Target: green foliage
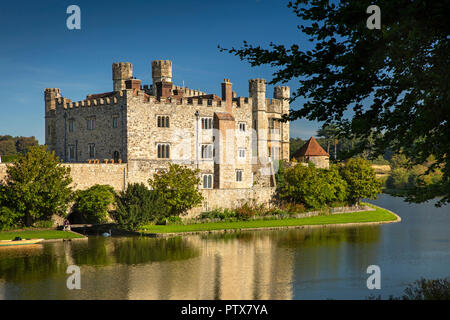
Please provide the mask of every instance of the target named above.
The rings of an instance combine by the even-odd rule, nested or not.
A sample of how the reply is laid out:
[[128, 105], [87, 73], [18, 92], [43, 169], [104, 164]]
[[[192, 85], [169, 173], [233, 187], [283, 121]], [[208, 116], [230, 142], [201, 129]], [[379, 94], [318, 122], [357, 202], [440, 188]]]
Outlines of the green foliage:
[[159, 198], [157, 193], [148, 189], [143, 183], [129, 184], [125, 192], [123, 191], [116, 196], [116, 210], [111, 213], [112, 216], [120, 227], [126, 230], [133, 231], [137, 230], [142, 226], [146, 224], [157, 220], [169, 216], [169, 208], [167, 208], [163, 200]]
[[[386, 183], [386, 187], [390, 189], [402, 192], [408, 191], [410, 199], [411, 201], [416, 202], [424, 197], [424, 199], [428, 197], [427, 192], [430, 192], [430, 188], [438, 188], [433, 194], [445, 194], [443, 182], [443, 174], [439, 167], [433, 167], [435, 161], [432, 156], [427, 159], [427, 161], [422, 164], [413, 165], [403, 154], [395, 154], [391, 160], [391, 167], [392, 169]], [[411, 198], [411, 194], [415, 194], [415, 196]]]
[[294, 153], [299, 149], [305, 144], [305, 143], [306, 142], [299, 138], [290, 138], [289, 142], [290, 144], [290, 157], [288, 158], [292, 159]]
[[359, 203], [361, 198], [366, 198], [375, 199], [381, 191], [381, 183], [377, 178], [374, 170], [368, 161], [360, 158], [352, 158], [345, 164], [340, 167], [340, 173], [343, 178], [348, 184], [348, 198], [351, 203]]
[[293, 167], [286, 169], [285, 180], [285, 185], [279, 191], [280, 198], [285, 201], [299, 204], [303, 204], [308, 208], [321, 208], [336, 201], [343, 201], [347, 198], [346, 183], [339, 175], [337, 168], [332, 166], [330, 170], [316, 168], [312, 165], [307, 166], [297, 165]]
[[62, 166], [54, 153], [47, 152], [45, 146], [32, 146], [27, 154], [23, 154], [8, 167], [5, 187], [3, 189], [4, 197], [3, 195], [2, 205], [8, 207], [10, 211], [20, 216], [21, 224], [27, 226], [31, 226], [34, 222], [42, 220], [50, 220], [53, 214], [65, 216], [69, 202], [72, 196], [72, 191], [69, 186], [72, 181], [70, 174], [70, 168]]
[[81, 216], [83, 223], [99, 224], [108, 222], [108, 209], [115, 203], [115, 191], [110, 185], [99, 185], [97, 184], [85, 190], [77, 191], [75, 198], [74, 214], [78, 214]]
[[291, 110], [285, 119], [294, 120], [301, 118], [335, 124], [343, 135], [359, 140], [353, 151], [356, 155], [367, 149], [371, 150], [371, 156], [375, 157], [388, 151], [402, 152], [415, 164], [422, 164], [432, 153], [436, 158], [436, 166], [442, 166], [443, 178], [438, 184], [424, 185], [419, 193], [412, 193], [411, 198], [422, 202], [440, 195], [442, 204], [450, 202], [450, 158], [448, 154], [450, 148], [449, 93], [450, 79], [448, 71], [450, 67], [448, 32], [448, 1], [402, 1], [380, 0], [375, 3], [382, 9], [381, 30], [372, 30], [366, 27], [366, 10], [374, 1], [367, 0], [335, 2], [331, 1], [297, 0], [290, 1], [288, 5], [299, 19], [298, 29], [311, 41], [312, 49], [300, 43], [288, 46], [271, 43], [267, 49], [244, 42], [242, 48], [220, 49], [233, 54], [255, 66], [268, 65], [274, 67], [273, 79], [268, 83], [273, 85], [294, 80], [299, 82], [297, 89], [292, 94], [294, 100], [299, 97], [306, 101], [298, 110]]
[[285, 170], [284, 163], [283, 161], [279, 161], [278, 168], [278, 170], [275, 175], [277, 189], [282, 189], [285, 183]]
[[151, 179], [149, 179], [149, 184], [156, 194], [158, 199], [162, 199], [165, 206], [169, 208], [171, 216], [177, 216], [202, 203], [203, 197], [198, 188], [201, 179], [198, 177], [199, 171], [190, 169], [187, 167], [174, 164], [169, 164], [169, 168], [168, 171], [160, 174], [155, 173]]
[[450, 300], [450, 278], [429, 280], [422, 278], [407, 286], [404, 292], [405, 293], [402, 297], [403, 300]]
[[13, 156], [19, 153], [24, 153], [28, 151], [31, 146], [38, 146], [38, 141], [33, 137], [13, 137], [9, 135], [0, 136], [0, 154], [3, 162], [8, 162], [4, 159], [10, 159], [6, 156]]
[[20, 214], [9, 208], [0, 204], [0, 231], [13, 229], [18, 225], [20, 224]]

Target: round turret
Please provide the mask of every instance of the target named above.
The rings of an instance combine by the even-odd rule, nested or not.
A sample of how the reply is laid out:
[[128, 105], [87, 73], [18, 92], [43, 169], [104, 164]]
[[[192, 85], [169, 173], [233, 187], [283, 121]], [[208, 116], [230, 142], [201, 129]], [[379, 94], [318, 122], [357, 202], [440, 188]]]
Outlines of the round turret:
[[168, 82], [172, 82], [172, 61], [168, 60], [154, 60], [152, 63], [152, 73], [153, 83], [156, 83], [164, 81]]

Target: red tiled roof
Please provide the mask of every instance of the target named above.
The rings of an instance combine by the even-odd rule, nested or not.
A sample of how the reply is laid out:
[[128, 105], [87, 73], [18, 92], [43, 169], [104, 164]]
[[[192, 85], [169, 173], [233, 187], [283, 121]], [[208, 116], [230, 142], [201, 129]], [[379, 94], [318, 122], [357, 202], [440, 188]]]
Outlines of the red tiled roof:
[[319, 144], [314, 137], [311, 137], [302, 147], [293, 154], [294, 157], [307, 156], [329, 156], [329, 155]]

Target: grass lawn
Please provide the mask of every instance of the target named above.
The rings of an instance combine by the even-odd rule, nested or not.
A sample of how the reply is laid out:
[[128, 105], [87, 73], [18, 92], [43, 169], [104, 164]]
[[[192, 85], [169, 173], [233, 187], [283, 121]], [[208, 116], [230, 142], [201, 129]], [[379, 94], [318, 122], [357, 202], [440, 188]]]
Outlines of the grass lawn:
[[18, 236], [24, 239], [63, 239], [82, 238], [83, 236], [70, 232], [66, 231], [54, 230], [25, 230], [23, 231], [10, 231], [0, 232], [0, 240], [11, 240]]
[[322, 225], [335, 224], [354, 223], [375, 222], [386, 221], [394, 221], [398, 218], [394, 214], [382, 208], [367, 204], [377, 210], [373, 211], [355, 212], [348, 213], [302, 218], [296, 218], [276, 220], [256, 220], [248, 221], [226, 222], [217, 222], [182, 225], [148, 225], [143, 227], [141, 231], [145, 233], [167, 233], [190, 232], [199, 231], [222, 230], [235, 229], [258, 228], [294, 226], [311, 225]]

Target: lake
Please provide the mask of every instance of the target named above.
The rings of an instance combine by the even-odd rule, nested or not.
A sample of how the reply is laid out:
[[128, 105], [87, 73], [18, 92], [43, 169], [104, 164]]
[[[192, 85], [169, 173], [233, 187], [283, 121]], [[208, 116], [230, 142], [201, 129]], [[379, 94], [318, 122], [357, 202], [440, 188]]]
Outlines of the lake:
[[[433, 203], [407, 204], [402, 199], [383, 194], [376, 200], [371, 202], [391, 210], [401, 216], [403, 222], [374, 226], [352, 227], [328, 227], [267, 231], [249, 231], [238, 233], [199, 235], [172, 238], [102, 237], [92, 237], [84, 241], [46, 243], [32, 248], [0, 248], [0, 299], [277, 299], [364, 299], [371, 295], [380, 295], [384, 298], [401, 295], [408, 284], [422, 277], [430, 279], [450, 276], [450, 207], [435, 208]], [[69, 290], [66, 285], [67, 277], [66, 270], [69, 265], [78, 265], [81, 271], [81, 290]], [[366, 272], [368, 265], [379, 265], [381, 272], [381, 290], [369, 290], [365, 283], [369, 276]]]

